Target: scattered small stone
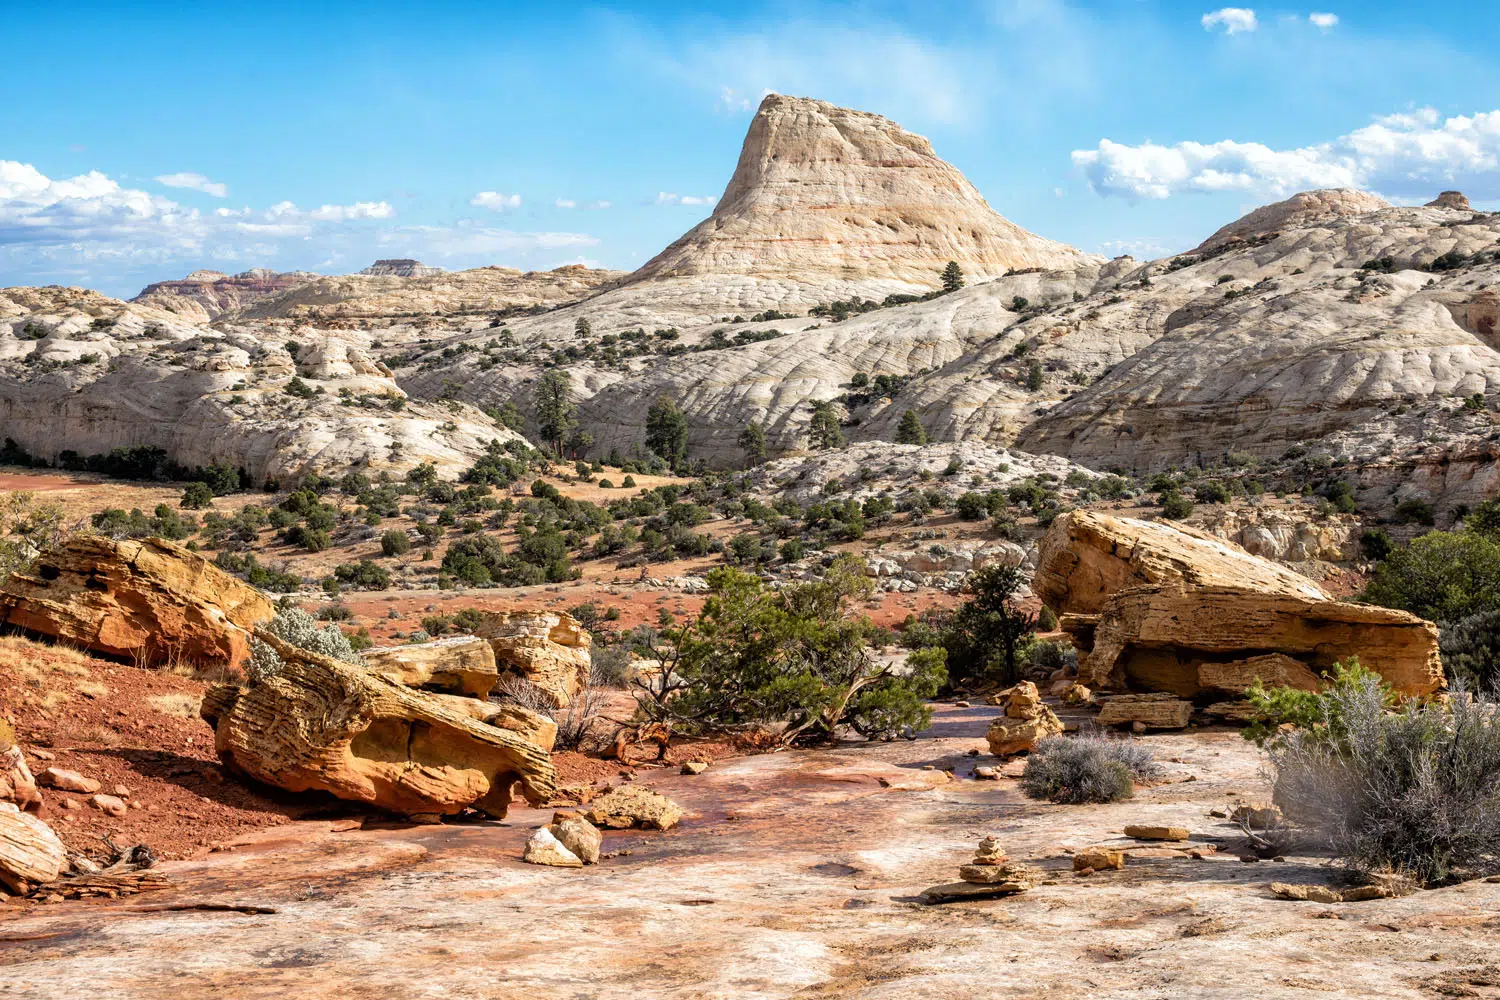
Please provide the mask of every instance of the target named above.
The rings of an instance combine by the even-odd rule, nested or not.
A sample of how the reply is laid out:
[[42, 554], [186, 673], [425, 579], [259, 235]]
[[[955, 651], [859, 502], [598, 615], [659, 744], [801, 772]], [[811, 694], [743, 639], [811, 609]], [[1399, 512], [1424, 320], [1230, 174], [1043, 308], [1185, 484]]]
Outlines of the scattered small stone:
[[701, 774], [709, 768], [709, 763], [702, 761], [690, 761], [684, 763], [681, 767], [681, 773], [685, 775], [696, 775]]
[[1144, 735], [1147, 731], [1147, 725], [1143, 722], [1138, 720], [1132, 722], [1130, 726], [1132, 733], [1139, 735]]
[[977, 780], [998, 780], [998, 773], [994, 767], [986, 766], [979, 766], [974, 769], [973, 775]]
[[1329, 904], [1344, 902], [1344, 896], [1338, 891], [1325, 886], [1317, 885], [1278, 883], [1271, 883], [1270, 889], [1275, 895], [1289, 900], [1308, 901]]
[[585, 865], [597, 863], [600, 857], [603, 838], [601, 832], [580, 815], [569, 811], [556, 811], [549, 831], [565, 848]]
[[528, 863], [558, 867], [583, 868], [583, 861], [565, 847], [551, 831], [548, 827], [539, 827], [533, 833], [526, 843], [523, 855], [523, 861]]
[[1282, 819], [1281, 810], [1272, 803], [1251, 801], [1237, 804], [1229, 816], [1230, 820], [1257, 829], [1265, 829], [1278, 825]]
[[132, 793], [129, 787], [122, 784], [116, 784], [111, 790], [111, 794], [120, 799], [127, 799], [131, 798]]
[[1127, 825], [1124, 829], [1125, 836], [1140, 840], [1165, 841], [1185, 841], [1189, 839], [1190, 834], [1187, 829], [1174, 827], [1151, 825]]
[[1227, 818], [1228, 814], [1225, 810], [1218, 808], [1210, 809], [1209, 816], [1216, 818]]
[[118, 818], [126, 815], [128, 810], [124, 801], [115, 796], [99, 793], [90, 796], [87, 800], [89, 804], [107, 815]]
[[1075, 869], [1075, 877], [1088, 877], [1095, 874], [1095, 869], [1089, 866], [1084, 866], [1086, 867]]
[[84, 776], [75, 771], [50, 766], [37, 774], [37, 784], [63, 791], [84, 794], [92, 794], [99, 791], [101, 786], [98, 781]]
[[336, 820], [330, 824], [330, 831], [334, 833], [350, 832], [361, 829], [364, 824], [364, 819], [355, 817]]
[[664, 796], [641, 787], [632, 786], [616, 788], [595, 800], [585, 814], [586, 818], [597, 826], [619, 829], [635, 826], [664, 830], [671, 829], [682, 819], [683, 811], [679, 805]]
[[1092, 871], [1101, 871], [1107, 869], [1119, 870], [1124, 868], [1125, 856], [1123, 852], [1119, 850], [1100, 847], [1086, 848], [1073, 856], [1073, 867], [1075, 871], [1080, 871], [1086, 868]]

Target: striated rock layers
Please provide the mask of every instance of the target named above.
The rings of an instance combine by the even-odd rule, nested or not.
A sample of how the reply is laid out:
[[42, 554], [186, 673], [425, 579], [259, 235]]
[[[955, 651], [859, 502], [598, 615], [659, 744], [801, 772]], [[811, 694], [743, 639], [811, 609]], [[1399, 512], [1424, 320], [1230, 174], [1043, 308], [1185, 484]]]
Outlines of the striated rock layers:
[[369, 336], [351, 331], [210, 329], [185, 322], [182, 317], [121, 302], [82, 289], [0, 289], [0, 429], [29, 454], [58, 464], [120, 448], [155, 447], [186, 468], [219, 463], [244, 470], [252, 481], [355, 470], [404, 470], [428, 460], [449, 476], [472, 464], [491, 440], [509, 441], [520, 436], [473, 408], [454, 401], [412, 401], [373, 355]]
[[589, 682], [591, 637], [575, 618], [564, 612], [538, 611], [485, 612], [474, 634], [490, 643], [499, 670], [518, 675], [539, 688], [549, 696], [557, 707], [565, 707], [577, 692]]
[[991, 277], [1014, 269], [1067, 267], [1089, 262], [1088, 255], [1025, 231], [994, 212], [958, 170], [937, 157], [928, 141], [883, 117], [809, 99], [769, 94], [752, 120], [736, 169], [712, 215], [635, 272], [628, 283], [668, 278], [750, 279], [801, 291], [781, 296], [782, 306], [827, 301], [831, 288], [924, 292], [939, 287], [938, 275], [948, 261], [956, 261], [971, 278]]
[[232, 314], [254, 303], [322, 277], [315, 273], [302, 271], [278, 273], [264, 268], [256, 268], [232, 276], [209, 270], [194, 271], [182, 279], [159, 282], [149, 285], [131, 301], [136, 304], [176, 314], [191, 322], [207, 323], [225, 314]]
[[227, 767], [251, 778], [292, 792], [319, 791], [406, 815], [453, 815], [470, 806], [497, 818], [505, 816], [515, 782], [532, 805], [544, 804], [555, 790], [555, 774], [548, 751], [523, 734], [480, 721], [454, 707], [447, 696], [415, 691], [370, 669], [297, 648], [261, 630], [256, 636], [273, 648], [284, 664], [279, 670], [247, 686], [222, 685], [208, 690], [200, 713], [215, 729], [215, 748]]
[[1285, 200], [1260, 207], [1218, 230], [1200, 245], [1199, 251], [1220, 247], [1235, 242], [1275, 234], [1284, 229], [1299, 228], [1337, 218], [1355, 216], [1390, 208], [1390, 203], [1375, 195], [1354, 189], [1340, 188], [1300, 192]]
[[1405, 695], [1429, 695], [1443, 685], [1436, 626], [1406, 612], [1328, 599], [1313, 582], [1204, 533], [1077, 510], [1058, 517], [1041, 542], [1034, 590], [1062, 619], [1083, 650], [1078, 681], [1091, 687], [1167, 692], [1186, 698], [1244, 691], [1256, 666], [1264, 668], [1266, 684], [1284, 679], [1305, 687], [1306, 672], [1320, 673], [1353, 656]]
[[125, 657], [146, 666], [180, 661], [199, 666], [218, 664], [236, 667], [247, 657], [250, 631], [274, 615], [273, 605], [261, 592], [178, 545], [159, 539], [115, 541], [92, 535], [75, 535], [40, 557], [33, 573], [17, 573], [0, 586], [0, 624], [27, 630], [110, 655]]

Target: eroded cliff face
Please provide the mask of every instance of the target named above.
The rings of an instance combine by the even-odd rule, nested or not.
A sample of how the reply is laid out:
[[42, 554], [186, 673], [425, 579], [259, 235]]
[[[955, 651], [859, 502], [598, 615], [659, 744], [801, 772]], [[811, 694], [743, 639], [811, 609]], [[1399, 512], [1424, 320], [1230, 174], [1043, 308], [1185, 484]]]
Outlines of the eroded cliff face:
[[736, 169], [713, 214], [632, 275], [629, 283], [690, 277], [721, 280], [737, 276], [804, 288], [807, 306], [826, 299], [839, 285], [921, 293], [939, 287], [938, 272], [954, 260], [973, 278], [992, 277], [1013, 269], [1067, 267], [1090, 262], [1088, 255], [1028, 232], [995, 213], [959, 171], [936, 156], [928, 140], [883, 117], [804, 98], [770, 95], [763, 100], [746, 136]]
[[320, 278], [318, 274], [300, 271], [279, 273], [263, 268], [256, 268], [232, 276], [215, 271], [205, 270], [194, 271], [183, 279], [159, 282], [149, 285], [131, 301], [141, 306], [173, 313], [190, 322], [208, 323], [225, 314], [234, 313], [259, 301]]
[[188, 468], [221, 463], [246, 470], [254, 481], [352, 469], [404, 469], [426, 460], [453, 474], [472, 463], [490, 441], [518, 437], [472, 408], [458, 403], [409, 400], [385, 367], [372, 359], [363, 335], [303, 328], [289, 334], [243, 329], [214, 330], [185, 323], [179, 315], [123, 303], [78, 289], [0, 290], [0, 429], [30, 455], [56, 462], [68, 451], [83, 457], [128, 447], [155, 446]]

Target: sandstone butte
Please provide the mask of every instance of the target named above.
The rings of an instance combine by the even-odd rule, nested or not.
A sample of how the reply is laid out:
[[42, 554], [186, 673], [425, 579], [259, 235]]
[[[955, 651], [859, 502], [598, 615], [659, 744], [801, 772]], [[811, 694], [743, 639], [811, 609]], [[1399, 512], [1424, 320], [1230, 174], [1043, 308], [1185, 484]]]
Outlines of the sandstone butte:
[[[1276, 652], [1318, 674], [1338, 661], [1356, 657], [1403, 695], [1428, 695], [1444, 685], [1435, 625], [1406, 612], [1330, 599], [1311, 581], [1216, 538], [1189, 529], [1092, 512], [1076, 511], [1059, 516], [1041, 541], [1034, 590], [1061, 618], [1082, 652], [1079, 681], [1094, 688], [1160, 691], [1193, 698], [1230, 682], [1216, 680], [1212, 663], [1239, 665], [1234, 684], [1244, 687], [1244, 661]], [[1302, 677], [1298, 669], [1278, 660], [1264, 661], [1270, 684], [1278, 677]]]
[[219, 664], [234, 668], [247, 658], [251, 630], [274, 615], [272, 603], [257, 589], [213, 565], [210, 561], [176, 544], [157, 538], [117, 541], [94, 535], [74, 534], [39, 558], [33, 571], [14, 574], [0, 586], [0, 624], [55, 638], [95, 651], [152, 666], [181, 661], [201, 665]]
[[498, 728], [517, 712], [493, 714], [486, 723], [455, 707], [454, 702], [475, 700], [414, 690], [370, 669], [295, 647], [262, 630], [257, 635], [284, 661], [281, 669], [245, 685], [218, 685], [205, 694], [200, 714], [215, 730], [215, 748], [226, 767], [255, 780], [293, 792], [318, 791], [410, 816], [452, 815], [470, 807], [502, 819], [510, 803], [512, 788], [518, 781], [526, 800], [536, 807], [546, 802], [555, 790], [556, 778], [549, 751], [535, 741], [535, 726], [528, 733]]

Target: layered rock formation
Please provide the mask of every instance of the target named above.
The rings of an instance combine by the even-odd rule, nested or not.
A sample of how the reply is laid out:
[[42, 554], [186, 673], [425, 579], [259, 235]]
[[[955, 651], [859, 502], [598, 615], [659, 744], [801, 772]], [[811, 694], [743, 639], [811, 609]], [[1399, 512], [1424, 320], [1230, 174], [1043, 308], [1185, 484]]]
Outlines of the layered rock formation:
[[382, 259], [363, 269], [358, 273], [370, 276], [390, 276], [406, 278], [427, 277], [443, 273], [443, 269], [425, 265], [416, 260], [407, 258], [397, 258], [395, 259]]
[[295, 647], [262, 630], [256, 634], [284, 661], [281, 669], [247, 686], [218, 685], [205, 695], [201, 712], [215, 730], [215, 748], [227, 767], [250, 778], [294, 792], [319, 791], [407, 815], [451, 815], [470, 807], [502, 819], [517, 781], [528, 803], [541, 806], [555, 791], [555, 774], [548, 751], [523, 734], [479, 721], [451, 706], [446, 696], [419, 692], [366, 668]]
[[223, 665], [236, 669], [248, 656], [250, 631], [275, 613], [270, 601], [259, 591], [192, 552], [160, 539], [114, 541], [93, 535], [75, 535], [40, 557], [33, 572], [15, 574], [0, 586], [0, 623], [149, 666], [180, 662], [198, 666]]
[[178, 315], [188, 322], [208, 323], [227, 313], [234, 313], [263, 299], [320, 278], [316, 273], [299, 271], [278, 273], [264, 268], [255, 268], [232, 276], [212, 270], [197, 270], [182, 279], [151, 283], [131, 301], [141, 306], [160, 310]]
[[1405, 612], [1329, 599], [1313, 582], [1207, 534], [1163, 524], [1077, 511], [1058, 516], [1041, 543], [1033, 589], [1061, 618], [1082, 651], [1078, 681], [1093, 688], [1134, 688], [1191, 698], [1245, 687], [1247, 672], [1262, 668], [1266, 684], [1290, 677], [1303, 687], [1307, 675], [1325, 673], [1337, 662], [1356, 657], [1363, 666], [1378, 673], [1399, 693], [1425, 696], [1443, 685], [1436, 626]]
[[927, 140], [882, 117], [814, 100], [772, 94], [763, 99], [746, 135], [736, 169], [712, 215], [631, 275], [628, 284], [686, 277], [729, 283], [741, 278], [776, 287], [779, 306], [810, 305], [852, 292], [924, 292], [939, 287], [939, 272], [953, 260], [974, 280], [1017, 269], [1071, 267], [1090, 260], [1072, 248], [1032, 235], [994, 212], [960, 172], [936, 156]]
[[536, 611], [485, 612], [474, 634], [489, 642], [500, 671], [520, 676], [546, 693], [558, 707], [564, 707], [589, 680], [591, 637], [576, 619], [564, 612]]
[[311, 329], [212, 329], [192, 325], [171, 314], [124, 303], [82, 289], [0, 289], [0, 428], [24, 450], [37, 458], [66, 464], [68, 458], [108, 453], [117, 448], [158, 447], [185, 468], [219, 463], [244, 470], [253, 481], [356, 469], [401, 471], [428, 460], [451, 476], [472, 463], [491, 441], [520, 437], [473, 408], [451, 401], [411, 401], [383, 365], [372, 357], [368, 335]]
[[1336, 219], [1361, 215], [1392, 207], [1389, 202], [1375, 195], [1355, 189], [1341, 188], [1300, 192], [1285, 200], [1260, 207], [1218, 230], [1199, 246], [1198, 252], [1236, 242], [1276, 234], [1285, 229], [1298, 229]]

